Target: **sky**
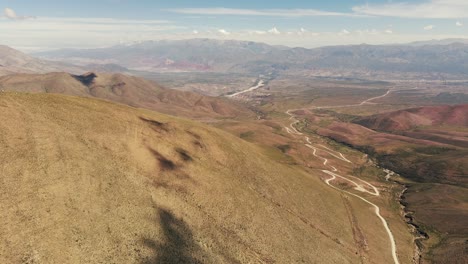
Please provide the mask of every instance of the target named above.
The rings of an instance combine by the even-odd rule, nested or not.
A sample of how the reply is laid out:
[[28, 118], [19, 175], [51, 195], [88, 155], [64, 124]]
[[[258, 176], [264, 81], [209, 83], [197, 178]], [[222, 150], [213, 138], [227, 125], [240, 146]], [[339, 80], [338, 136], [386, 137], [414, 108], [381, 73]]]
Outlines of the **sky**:
[[11, 46], [26, 52], [64, 48], [91, 48], [133, 43], [148, 40], [202, 38], [232, 39], [264, 42], [268, 44], [310, 48], [329, 45], [370, 44], [392, 44], [435, 39], [456, 38], [468, 38], [468, 0], [332, 0], [322, 1], [300, 0], [275, 1], [269, 0], [238, 0], [234, 1], [204, 0], [191, 1], [185, 0], [162, 1], [158, 0], [46, 0], [0, 0], [0, 44]]

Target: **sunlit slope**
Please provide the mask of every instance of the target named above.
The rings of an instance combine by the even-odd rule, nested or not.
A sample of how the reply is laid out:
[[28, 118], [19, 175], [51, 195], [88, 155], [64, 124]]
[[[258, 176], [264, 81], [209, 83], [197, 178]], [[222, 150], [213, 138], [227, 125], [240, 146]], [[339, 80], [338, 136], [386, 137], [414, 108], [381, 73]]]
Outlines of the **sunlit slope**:
[[344, 202], [339, 193], [325, 185], [319, 178], [267, 158], [261, 149], [225, 132], [190, 121], [94, 99], [45, 94], [0, 93], [0, 211], [0, 263], [239, 263], [359, 263]]
[[224, 98], [220, 98], [205, 96], [196, 93], [174, 90], [165, 88], [154, 82], [141, 78], [121, 74], [93, 73], [89, 73], [81, 75], [73, 75], [66, 73], [55, 72], [46, 74], [17, 74], [0, 77], [0, 90], [7, 91], [41, 93], [53, 93], [87, 97], [93, 97], [97, 98], [125, 104], [135, 107], [148, 109], [172, 115], [194, 118], [199, 118], [203, 119], [212, 118], [222, 118], [255, 117], [254, 113], [241, 103], [230, 101]]
[[48, 61], [32, 57], [26, 54], [12, 48], [4, 45], [0, 45], [0, 76], [17, 73], [42, 73], [49, 72], [64, 71], [78, 73], [84, 71], [80, 67], [68, 64], [57, 62]]

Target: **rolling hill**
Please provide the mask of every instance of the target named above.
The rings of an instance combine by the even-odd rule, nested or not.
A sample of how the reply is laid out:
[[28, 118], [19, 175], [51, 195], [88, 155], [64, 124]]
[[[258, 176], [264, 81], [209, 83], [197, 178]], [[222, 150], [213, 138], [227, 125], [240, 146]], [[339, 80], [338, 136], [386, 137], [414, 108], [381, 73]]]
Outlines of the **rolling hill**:
[[451, 126], [468, 127], [468, 104], [463, 105], [449, 106], [449, 105], [424, 107], [408, 109], [382, 114], [375, 115], [357, 120], [356, 123], [360, 124], [369, 128], [382, 131], [403, 131], [412, 129], [421, 126]]
[[461, 105], [429, 106], [394, 111], [355, 119], [351, 122], [334, 122], [323, 128], [318, 128], [318, 134], [353, 147], [366, 153], [371, 157], [381, 166], [396, 172], [404, 177], [399, 179], [407, 188], [402, 198], [407, 210], [407, 219], [415, 224], [425, 234], [429, 234], [426, 241], [421, 243], [424, 259], [430, 263], [445, 263], [448, 259], [452, 263], [466, 263], [468, 259], [466, 248], [466, 239], [468, 231], [464, 223], [468, 216], [468, 105]]
[[432, 182], [468, 186], [468, 166], [466, 166], [466, 154], [468, 150], [468, 105], [443, 106], [432, 106], [407, 109], [389, 112], [356, 119], [352, 122], [334, 122], [327, 126], [318, 130], [319, 134], [358, 148], [373, 156], [386, 167], [398, 172], [408, 178], [420, 182]]
[[47, 74], [23, 74], [11, 75], [0, 77], [0, 90], [41, 93], [58, 93], [79, 96], [94, 97], [122, 103], [132, 106], [150, 109], [173, 115], [190, 117], [195, 118], [215, 118], [228, 117], [232, 118], [241, 117], [251, 117], [255, 115], [241, 103], [233, 102], [226, 99], [205, 96], [194, 93], [167, 89], [158, 85], [157, 83], [140, 78], [121, 74], [89, 73], [82, 75], [74, 75], [66, 73], [49, 73]]
[[47, 61], [35, 58], [25, 54], [19, 51], [4, 45], [0, 45], [0, 76], [15, 73], [42, 73], [51, 72], [66, 71], [74, 73], [80, 73], [84, 71], [84, 70], [76, 66], [70, 65], [64, 63]]
[[[327, 186], [322, 180], [295, 167], [284, 165], [267, 156], [264, 150], [228, 133], [191, 121], [96, 99], [41, 93], [0, 92], [0, 166], [2, 173], [0, 184], [0, 207], [2, 214], [0, 221], [0, 263], [282, 263], [316, 262], [339, 263], [360, 263], [349, 220], [349, 209], [346, 204], [352, 203], [358, 215], [370, 211], [366, 204], [355, 201], [344, 202], [342, 194]], [[380, 227], [380, 220], [368, 214], [360, 230], [367, 236], [369, 254], [376, 263], [390, 263], [391, 258], [384, 230]]]

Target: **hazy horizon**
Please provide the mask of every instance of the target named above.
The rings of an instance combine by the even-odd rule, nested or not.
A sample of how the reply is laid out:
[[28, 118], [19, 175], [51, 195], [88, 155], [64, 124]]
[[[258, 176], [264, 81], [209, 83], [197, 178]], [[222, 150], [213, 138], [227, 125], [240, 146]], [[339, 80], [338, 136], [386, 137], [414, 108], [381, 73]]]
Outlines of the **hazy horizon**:
[[334, 45], [371, 44], [398, 44], [437, 39], [460, 38], [468, 38], [465, 22], [468, 16], [468, 2], [460, 0], [426, 0], [415, 3], [406, 3], [402, 1], [365, 1], [361, 0], [345, 1], [332, 0], [325, 3], [295, 0], [284, 3], [274, 3], [270, 1], [238, 1], [234, 3], [212, 0], [199, 1], [195, 4], [189, 1], [172, 1], [168, 3], [160, 3], [144, 0], [137, 3], [125, 0], [109, 0], [72, 2], [68, 1], [50, 1], [38, 3], [30, 0], [8, 1], [0, 7], [3, 11], [0, 17], [0, 35], [3, 44], [28, 52], [64, 48], [91, 48], [112, 46], [121, 43], [132, 43], [136, 41], [188, 39], [195, 38], [226, 39], [252, 41], [276, 45], [311, 48]]
[[[194, 37], [194, 38], [167, 39], [157, 39], [147, 40], [128, 42], [123, 42], [106, 45], [91, 47], [62, 47], [40, 48], [36, 47], [36, 48], [16, 46], [8, 46], [15, 49], [28, 54], [33, 54], [43, 52], [65, 49], [89, 49], [110, 48], [116, 46], [122, 45], [126, 45], [130, 46], [146, 42], [156, 41], [182, 41], [187, 40], [206, 39], [210, 40], [231, 41], [244, 41], [246, 42], [251, 41], [257, 43], [265, 44], [273, 46], [292, 48], [301, 48], [312, 49], [324, 47], [341, 46], [369, 45], [371, 46], [390, 45], [409, 45], [414, 44], [420, 42], [433, 42], [446, 41], [454, 43], [458, 41], [468, 42], [468, 38], [455, 38], [433, 39], [424, 39], [415, 41], [407, 42], [402, 42], [374, 44], [366, 43], [334, 44], [328, 44], [306, 47], [308, 46], [295, 46], [291, 45], [279, 44], [270, 43], [262, 41], [257, 41], [238, 39], [230, 39], [226, 38], [222, 39], [210, 38], [198, 38]], [[0, 45], [4, 45], [2, 42]]]

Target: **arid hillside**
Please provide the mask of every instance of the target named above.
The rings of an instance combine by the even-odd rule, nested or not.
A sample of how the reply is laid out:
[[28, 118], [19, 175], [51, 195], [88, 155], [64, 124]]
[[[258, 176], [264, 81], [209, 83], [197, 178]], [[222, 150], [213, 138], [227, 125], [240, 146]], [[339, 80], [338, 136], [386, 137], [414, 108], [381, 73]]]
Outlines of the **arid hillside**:
[[450, 106], [432, 106], [408, 109], [382, 114], [375, 115], [357, 120], [357, 123], [375, 130], [386, 131], [404, 131], [423, 126], [439, 126], [443, 125], [468, 127], [468, 104], [464, 105]]
[[424, 260], [428, 263], [444, 263], [449, 260], [453, 263], [466, 263], [468, 256], [466, 248], [466, 239], [468, 232], [465, 222], [468, 217], [468, 125], [467, 121], [468, 113], [468, 105], [437, 106], [414, 108], [385, 113], [356, 119], [356, 123], [346, 122], [333, 122], [325, 127], [317, 129], [318, 134], [353, 147], [368, 154], [383, 167], [394, 171], [403, 176], [401, 180], [408, 188], [403, 197], [403, 202], [408, 212], [407, 219], [415, 222], [422, 232], [427, 233], [429, 238], [422, 245]]
[[38, 59], [30, 56], [19, 51], [4, 45], [0, 45], [0, 76], [9, 74], [18, 73], [41, 73], [62, 71], [66, 71], [75, 73], [79, 73], [83, 71], [82, 69], [76, 66], [58, 62], [54, 62]]
[[[0, 238], [0, 263], [301, 263], [360, 263], [349, 220], [349, 210], [340, 192], [328, 187], [320, 178], [294, 167], [280, 163], [265, 154], [264, 150], [228, 133], [191, 121], [95, 99], [60, 95], [0, 92], [0, 167], [2, 174], [0, 185]], [[353, 206], [367, 223], [360, 228], [369, 240], [368, 249], [376, 263], [392, 263], [385, 232], [366, 204], [353, 201]]]
[[227, 117], [231, 118], [242, 117], [251, 117], [255, 115], [242, 104], [226, 100], [227, 99], [204, 96], [199, 94], [168, 89], [162, 87], [155, 82], [136, 77], [120, 74], [101, 74], [89, 73], [77, 76], [66, 73], [49, 73], [47, 74], [23, 74], [11, 75], [0, 77], [0, 89], [7, 91], [14, 91], [40, 93], [58, 93], [79, 96], [94, 97], [114, 101], [136, 107], [145, 108], [172, 115], [196, 118], [220, 118]]

